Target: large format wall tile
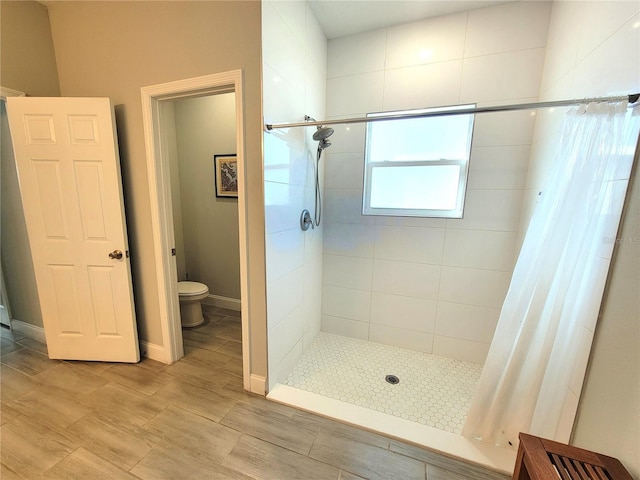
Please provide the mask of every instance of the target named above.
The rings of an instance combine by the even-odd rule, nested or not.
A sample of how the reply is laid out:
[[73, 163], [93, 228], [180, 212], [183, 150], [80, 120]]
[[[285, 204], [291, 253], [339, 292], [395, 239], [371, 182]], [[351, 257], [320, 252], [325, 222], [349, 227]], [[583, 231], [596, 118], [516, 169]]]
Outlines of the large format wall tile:
[[[521, 215], [526, 189], [527, 211], [535, 202], [527, 177], [536, 111], [522, 111], [476, 115], [463, 219], [374, 216], [362, 215], [362, 203], [366, 124], [336, 125], [331, 147], [325, 156], [323, 290], [323, 331], [413, 348], [482, 363], [491, 339], [521, 241]], [[328, 41], [327, 114], [333, 119], [364, 115], [373, 112], [471, 103], [481, 105], [537, 102], [542, 77], [551, 7], [547, 2], [515, 2], [398, 25]], [[612, 30], [606, 20], [601, 32]], [[554, 27], [560, 39], [563, 26]]]
[[[311, 342], [313, 333], [320, 330], [321, 318], [321, 298], [320, 289], [322, 274], [322, 227], [304, 232], [300, 230], [300, 216], [303, 208], [313, 211], [315, 144], [311, 137], [314, 130], [310, 127], [275, 130], [264, 134], [264, 183], [266, 231], [268, 357], [270, 387], [282, 379], [302, 355], [303, 347]], [[305, 115], [320, 119], [324, 118], [326, 101], [327, 41], [309, 6], [305, 2], [281, 1], [266, 1], [262, 3], [263, 53], [262, 57], [263, 77], [263, 112], [266, 123], [303, 122]], [[319, 173], [322, 184], [323, 164]]]
[[464, 54], [464, 48], [467, 24], [467, 11], [456, 14], [433, 18], [387, 28], [387, 39], [385, 68], [389, 69], [441, 62], [462, 58]]

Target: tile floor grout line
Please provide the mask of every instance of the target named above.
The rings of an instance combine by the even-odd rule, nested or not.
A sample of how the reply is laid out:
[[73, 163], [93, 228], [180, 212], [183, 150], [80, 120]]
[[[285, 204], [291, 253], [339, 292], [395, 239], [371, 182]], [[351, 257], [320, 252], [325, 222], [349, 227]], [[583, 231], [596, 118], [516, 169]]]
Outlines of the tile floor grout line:
[[[72, 372], [77, 372], [76, 378], [80, 379], [88, 372], [105, 380], [104, 384], [92, 391], [86, 399], [91, 411], [64, 429], [63, 437], [68, 439], [73, 450], [60, 459], [53, 451], [46, 453], [59, 468], [49, 474], [67, 473], [63, 478], [71, 478], [79, 467], [86, 468], [97, 477], [99, 463], [91, 465], [82, 460], [82, 455], [76, 454], [81, 447], [87, 450], [92, 457], [96, 457], [96, 462], [104, 462], [105, 467], [112, 465], [120, 471], [125, 472], [137, 479], [166, 474], [164, 467], [174, 468], [174, 472], [180, 472], [186, 478], [202, 478], [203, 466], [195, 462], [192, 466], [189, 460], [194, 447], [204, 461], [209, 450], [198, 449], [199, 443], [188, 440], [188, 436], [174, 444], [172, 431], [159, 421], [148, 436], [145, 428], [162, 414], [167, 415], [170, 407], [192, 415], [205, 429], [207, 425], [226, 428], [230, 438], [222, 444], [226, 451], [220, 451], [220, 456], [210, 460], [207, 474], [230, 472], [233, 477], [264, 479], [273, 473], [266, 473], [277, 464], [283, 469], [279, 470], [281, 480], [291, 480], [304, 471], [331, 472], [330, 477], [344, 479], [366, 477], [362, 470], [359, 474], [351, 471], [359, 470], [357, 459], [359, 452], [375, 452], [372, 457], [387, 458], [403, 458], [419, 462], [424, 466], [424, 470], [417, 468], [415, 478], [421, 478], [429, 473], [429, 463], [414, 456], [394, 450], [392, 445], [411, 445], [384, 435], [378, 435], [383, 441], [361, 435], [365, 430], [299, 409], [283, 410], [274, 407], [273, 403], [263, 397], [250, 395], [242, 389], [241, 377], [231, 372], [238, 370], [228, 362], [237, 362], [237, 358], [231, 355], [219, 353], [228, 357], [226, 364], [215, 364], [222, 368], [227, 364], [229, 371], [214, 369], [228, 376], [227, 381], [218, 386], [214, 383], [206, 383], [212, 387], [204, 388], [192, 383], [185, 382], [189, 387], [200, 388], [207, 391], [215, 407], [210, 413], [216, 418], [205, 417], [201, 412], [209, 411], [206, 406], [202, 409], [181, 394], [180, 401], [171, 399], [172, 394], [163, 396], [158, 394], [168, 385], [184, 381], [179, 374], [170, 372], [167, 366], [160, 367], [157, 363], [150, 363], [145, 366], [135, 365], [112, 369], [116, 364], [111, 365], [105, 370], [89, 368], [79, 362], [60, 362], [34, 376], [9, 365], [2, 364], [19, 376], [11, 395], [21, 394], [13, 399], [35, 392], [39, 395], [47, 395], [48, 390], [42, 387], [50, 384], [41, 380], [37, 375], [49, 373], [54, 374], [49, 380], [59, 383], [68, 377], [67, 368], [59, 369], [56, 365], [63, 364]], [[127, 435], [135, 435], [147, 448], [131, 449], [124, 444], [129, 467], [117, 463], [116, 458], [108, 454], [109, 450], [98, 449], [100, 456], [93, 451], [95, 429], [100, 428], [98, 423], [94, 424], [90, 422], [86, 426], [95, 425], [86, 431], [86, 438], [79, 438], [72, 442], [68, 432], [79, 421], [83, 419], [90, 420], [92, 415], [100, 413], [105, 406], [109, 407], [104, 420], [110, 423], [111, 414], [122, 415], [123, 421], [133, 421], [135, 428], [126, 428]], [[236, 428], [223, 423], [235, 407], [255, 409], [255, 415], [265, 418], [267, 429], [264, 434], [258, 433], [267, 439], [256, 436], [259, 430], [248, 434], [241, 424], [235, 424]], [[309, 445], [307, 453], [295, 451], [279, 443], [281, 424], [269, 422], [270, 414], [277, 414], [276, 418], [283, 417], [282, 429], [288, 425], [299, 428], [306, 439], [304, 446]], [[97, 390], [104, 387], [117, 390], [109, 394], [116, 394], [123, 399], [111, 406], [101, 401], [94, 406], [89, 402]], [[3, 468], [21, 478], [30, 467], [25, 466], [23, 457], [18, 456], [16, 460], [10, 457], [11, 468], [3, 462]], [[345, 443], [341, 449], [326, 456], [317, 449], [323, 446], [331, 446], [337, 434]], [[246, 447], [251, 445], [264, 445], [266, 454], [264, 458], [254, 457]], [[156, 378], [159, 373], [167, 383], [161, 383], [158, 389], [149, 394], [149, 389], [154, 386], [149, 384], [149, 379]], [[121, 402], [139, 402], [143, 410], [133, 409], [121, 412]], [[33, 423], [21, 414], [17, 417], [10, 417], [6, 425], [16, 422], [11, 429], [16, 430], [16, 425], [23, 425], [16, 419], [23, 418], [27, 425]], [[405, 461], [400, 461], [391, 475], [395, 478], [403, 472]], [[447, 478], [459, 480], [471, 480], [453, 470]], [[33, 445], [34, 453], [46, 450], [45, 443], [39, 441]], [[438, 456], [434, 453], [435, 467], [438, 475], [439, 470], [448, 471], [438, 460]], [[162, 450], [171, 444], [171, 450], [176, 452], [165, 459]], [[211, 369], [205, 363], [193, 362], [191, 366], [198, 364], [204, 374]], [[187, 357], [195, 352], [206, 352], [205, 348], [191, 347], [190, 352], [186, 352]], [[125, 372], [121, 382], [117, 381], [116, 371], [134, 372], [130, 375]], [[49, 427], [41, 431], [47, 437], [49, 432], [58, 433], [58, 429]], [[121, 441], [114, 438], [115, 444], [105, 444], [105, 448], [113, 449]], [[243, 449], [237, 449], [243, 437], [252, 441], [243, 445]], [[225, 335], [232, 336], [238, 329], [225, 329]], [[68, 392], [76, 391], [76, 383], [67, 387]], [[142, 477], [131, 472], [135, 467], [139, 469]], [[10, 443], [2, 446], [9, 452], [12, 447]], [[112, 424], [117, 434], [119, 421]], [[391, 465], [380, 464], [379, 468], [391, 468]], [[27, 361], [29, 357], [18, 357], [17, 360]], [[288, 440], [290, 446], [295, 449], [296, 443]], [[198, 359], [209, 358], [207, 354], [202, 354]], [[251, 423], [247, 423], [247, 431], [252, 430]], [[194, 405], [194, 409], [186, 409], [186, 405]], [[3, 388], [5, 381], [9, 383], [10, 378], [3, 378]], [[317, 459], [311, 456], [315, 449]], [[197, 377], [197, 368], [192, 376]], [[214, 414], [217, 410], [225, 414]], [[20, 450], [12, 453], [21, 455]], [[255, 468], [249, 465], [257, 462]], [[304, 464], [304, 470], [297, 469]], [[319, 443], [320, 434], [324, 439]], [[155, 452], [154, 458], [148, 456]], [[13, 467], [19, 468], [15, 473]], [[45, 471], [53, 467], [47, 466]], [[316, 478], [312, 475], [306, 478]], [[282, 459], [284, 466], [280, 465]], [[45, 465], [39, 461], [39, 465]]]
[[[328, 334], [321, 332], [287, 378], [288, 385], [359, 406], [441, 429], [453, 433], [459, 433], [480, 372], [480, 366], [460, 361], [380, 344]], [[392, 386], [384, 384], [382, 379], [386, 373], [394, 373], [400, 377], [400, 383]], [[451, 376], [452, 372], [463, 375], [454, 380]]]

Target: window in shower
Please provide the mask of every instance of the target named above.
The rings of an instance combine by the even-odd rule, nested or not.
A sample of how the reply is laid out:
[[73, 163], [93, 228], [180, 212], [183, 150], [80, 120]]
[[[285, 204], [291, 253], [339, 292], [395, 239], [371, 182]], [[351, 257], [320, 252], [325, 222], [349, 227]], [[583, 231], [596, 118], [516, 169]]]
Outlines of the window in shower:
[[[458, 114], [429, 117], [376, 121], [367, 123], [365, 147], [365, 167], [363, 197], [363, 215], [409, 216], [462, 218], [474, 119], [474, 114]], [[471, 108], [476, 105], [461, 105], [461, 106], [367, 114], [368, 117], [452, 111]]]

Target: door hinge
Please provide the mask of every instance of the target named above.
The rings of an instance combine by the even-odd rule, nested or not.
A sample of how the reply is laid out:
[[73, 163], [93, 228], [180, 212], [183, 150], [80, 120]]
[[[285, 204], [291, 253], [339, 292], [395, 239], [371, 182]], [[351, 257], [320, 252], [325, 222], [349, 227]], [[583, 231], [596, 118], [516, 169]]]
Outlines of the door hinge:
[[176, 256], [176, 248], [172, 248], [171, 251], [172, 256]]

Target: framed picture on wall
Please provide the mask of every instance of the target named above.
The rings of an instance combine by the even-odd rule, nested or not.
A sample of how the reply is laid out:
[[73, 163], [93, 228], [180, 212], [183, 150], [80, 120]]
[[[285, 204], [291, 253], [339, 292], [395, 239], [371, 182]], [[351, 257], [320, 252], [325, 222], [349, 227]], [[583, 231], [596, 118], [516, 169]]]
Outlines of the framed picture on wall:
[[216, 197], [238, 197], [237, 158], [235, 154], [227, 154], [223, 155], [214, 155], [215, 183]]

